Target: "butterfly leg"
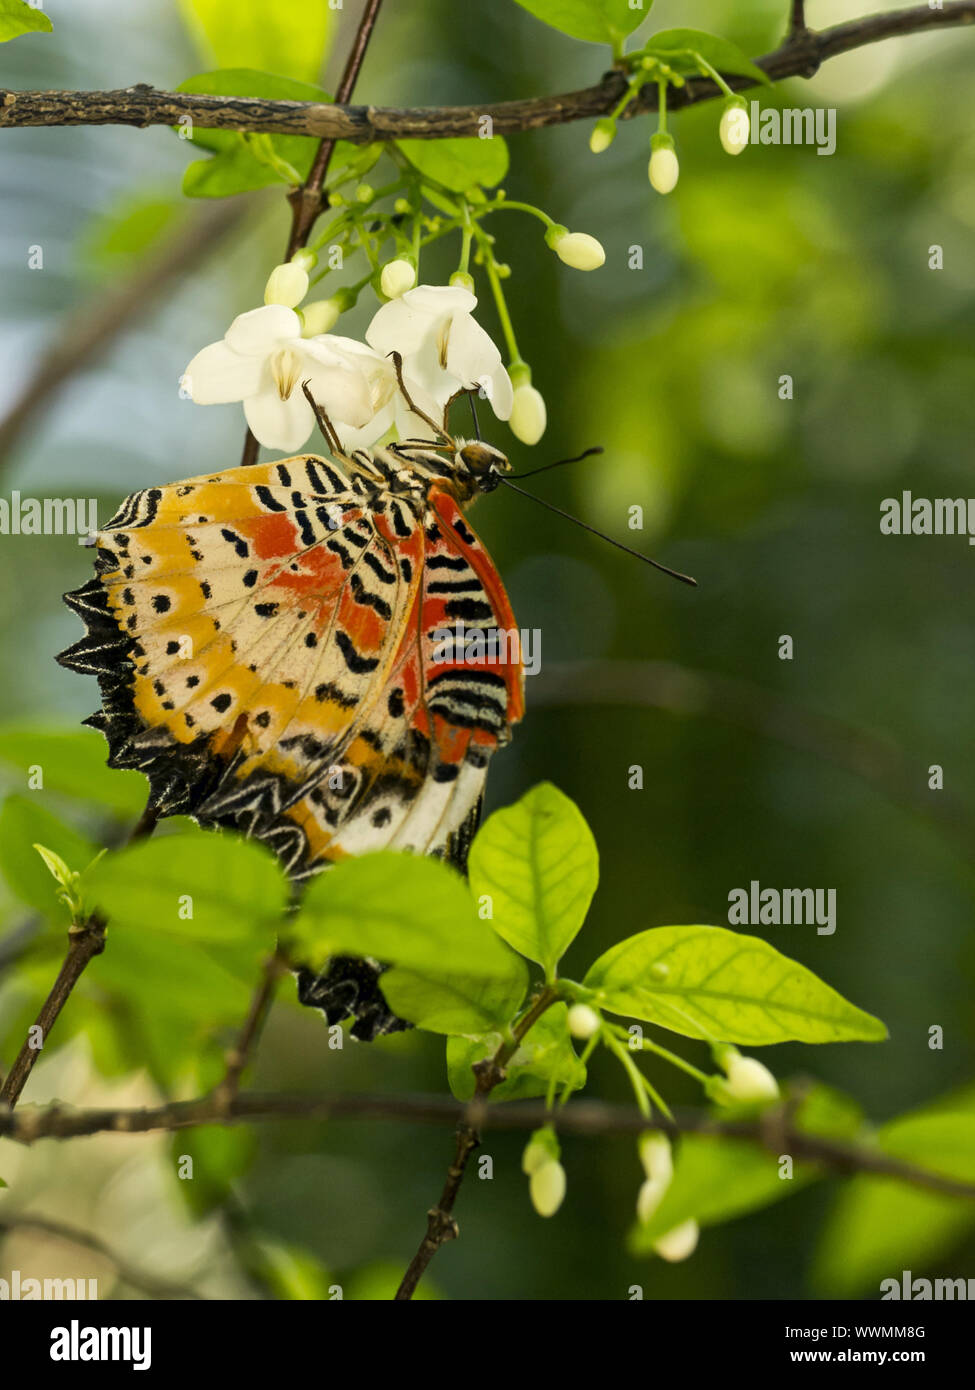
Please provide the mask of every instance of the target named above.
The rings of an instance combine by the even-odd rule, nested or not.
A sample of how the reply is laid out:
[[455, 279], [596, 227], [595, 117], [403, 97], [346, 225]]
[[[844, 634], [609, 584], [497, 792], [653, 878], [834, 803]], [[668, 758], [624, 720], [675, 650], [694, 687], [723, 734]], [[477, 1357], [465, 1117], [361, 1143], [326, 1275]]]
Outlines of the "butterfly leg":
[[453, 448], [454, 442], [448, 431], [441, 425], [436, 422], [415, 404], [406, 388], [403, 376], [401, 353], [394, 350], [388, 355], [392, 357], [400, 391], [409, 409], [427, 424]]
[[322, 407], [315, 400], [309, 388], [309, 383], [306, 379], [302, 384], [302, 391], [314, 411], [319, 427], [333, 455], [340, 458], [344, 456], [344, 451], [334, 426]]

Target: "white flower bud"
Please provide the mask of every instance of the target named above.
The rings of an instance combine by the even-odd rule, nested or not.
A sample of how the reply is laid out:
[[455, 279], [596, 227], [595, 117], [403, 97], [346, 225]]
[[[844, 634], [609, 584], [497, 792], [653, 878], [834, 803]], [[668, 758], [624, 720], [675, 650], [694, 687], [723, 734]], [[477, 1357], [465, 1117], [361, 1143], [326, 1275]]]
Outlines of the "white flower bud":
[[404, 259], [396, 259], [386, 264], [381, 271], [380, 286], [383, 294], [389, 299], [396, 299], [414, 287], [416, 283], [416, 271], [413, 265]]
[[611, 144], [615, 138], [617, 131], [616, 121], [609, 117], [605, 117], [596, 122], [591, 133], [589, 142], [591, 151], [598, 154], [606, 150]]
[[566, 1174], [561, 1164], [555, 1160], [549, 1159], [533, 1171], [530, 1178], [530, 1195], [533, 1206], [540, 1216], [550, 1217], [555, 1214], [563, 1202], [566, 1190]]
[[557, 255], [566, 265], [579, 270], [590, 271], [600, 267], [605, 263], [605, 250], [597, 239], [586, 233], [571, 232], [557, 239], [554, 243], [554, 249]]
[[530, 1175], [546, 1163], [557, 1160], [560, 1156], [560, 1147], [554, 1129], [549, 1125], [545, 1125], [533, 1132], [523, 1152], [521, 1166], [524, 1173]]
[[748, 109], [743, 100], [736, 98], [728, 101], [721, 117], [719, 128], [719, 134], [722, 146], [729, 155], [738, 155], [747, 147], [750, 137], [750, 119]]
[[769, 1069], [755, 1058], [742, 1056], [737, 1050], [723, 1056], [721, 1064], [727, 1074], [726, 1092], [732, 1100], [747, 1102], [768, 1101], [778, 1099], [780, 1094], [776, 1079]]
[[535, 445], [542, 436], [546, 428], [547, 416], [544, 398], [530, 383], [525, 382], [515, 388], [509, 421], [509, 425], [516, 438], [528, 445]]
[[341, 315], [342, 308], [338, 298], [315, 301], [305, 306], [302, 311], [303, 324], [302, 336], [308, 338], [329, 333]]
[[640, 1187], [637, 1200], [637, 1216], [640, 1223], [644, 1225], [648, 1224], [658, 1208], [667, 1190], [668, 1183], [648, 1178]]
[[471, 294], [475, 293], [475, 285], [474, 278], [468, 272], [457, 270], [451, 274], [449, 281], [449, 286], [462, 288], [468, 290]]
[[694, 1219], [689, 1219], [666, 1233], [653, 1243], [654, 1250], [664, 1259], [670, 1262], [679, 1262], [689, 1257], [694, 1251], [698, 1243], [700, 1233], [698, 1224]]
[[650, 183], [659, 194], [670, 194], [677, 184], [679, 176], [679, 163], [672, 138], [668, 135], [658, 134], [653, 137], [651, 144], [652, 151], [648, 171]]
[[586, 1040], [592, 1038], [599, 1030], [601, 1025], [599, 1016], [589, 1005], [582, 1003], [576, 1003], [569, 1008], [567, 1016], [567, 1023], [570, 1034], [576, 1038]]
[[264, 296], [265, 305], [282, 305], [288, 308], [295, 308], [301, 301], [309, 289], [309, 279], [307, 269], [295, 262], [277, 265], [267, 280]]
[[665, 1186], [670, 1184], [673, 1174], [673, 1156], [671, 1144], [667, 1135], [658, 1130], [646, 1130], [638, 1138], [638, 1153], [648, 1179], [663, 1182]]
[[291, 258], [291, 263], [309, 272], [314, 269], [318, 262], [317, 254], [305, 248], [303, 248], [295, 253]]

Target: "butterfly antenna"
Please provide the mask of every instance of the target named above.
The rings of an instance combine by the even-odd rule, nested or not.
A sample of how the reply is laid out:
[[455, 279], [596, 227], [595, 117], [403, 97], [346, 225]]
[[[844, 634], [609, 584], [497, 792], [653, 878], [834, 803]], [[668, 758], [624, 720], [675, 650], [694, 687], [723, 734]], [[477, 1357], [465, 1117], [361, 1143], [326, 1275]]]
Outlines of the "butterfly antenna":
[[334, 456], [338, 458], [343, 456], [343, 449], [334, 426], [322, 407], [318, 404], [311, 393], [309, 380], [304, 380], [302, 384], [302, 391], [313, 410], [320, 430]]
[[516, 479], [524, 479], [570, 463], [578, 462], [591, 456], [602, 454], [605, 450], [600, 446], [593, 446], [585, 450], [580, 454], [571, 458], [555, 461], [524, 473], [507, 475]]
[[633, 549], [551, 503], [518, 487], [507, 477], [499, 475], [498, 481], [517, 493], [531, 500], [632, 556], [660, 571], [692, 587], [697, 587], [697, 582], [693, 577], [672, 569]]

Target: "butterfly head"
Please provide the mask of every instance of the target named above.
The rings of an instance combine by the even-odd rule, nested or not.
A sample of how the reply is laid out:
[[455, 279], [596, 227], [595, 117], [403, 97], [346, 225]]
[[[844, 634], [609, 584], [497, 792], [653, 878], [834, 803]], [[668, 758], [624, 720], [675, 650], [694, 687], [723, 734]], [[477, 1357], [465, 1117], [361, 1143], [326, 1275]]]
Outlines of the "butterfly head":
[[482, 492], [491, 492], [498, 486], [503, 473], [510, 471], [511, 465], [507, 457], [497, 448], [481, 441], [466, 443], [459, 441], [454, 458], [454, 465], [459, 475], [471, 482], [476, 490]]

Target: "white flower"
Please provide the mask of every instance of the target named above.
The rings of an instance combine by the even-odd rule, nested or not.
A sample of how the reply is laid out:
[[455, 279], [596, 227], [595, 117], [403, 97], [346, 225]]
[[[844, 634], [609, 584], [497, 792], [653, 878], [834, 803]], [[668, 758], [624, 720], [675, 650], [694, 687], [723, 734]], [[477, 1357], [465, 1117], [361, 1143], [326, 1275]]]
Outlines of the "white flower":
[[720, 1063], [728, 1076], [723, 1092], [732, 1100], [746, 1102], [768, 1101], [778, 1099], [780, 1094], [776, 1079], [769, 1069], [755, 1058], [743, 1056], [735, 1050], [730, 1050], [721, 1056]]
[[722, 114], [719, 127], [719, 136], [724, 150], [731, 155], [739, 155], [749, 143], [750, 135], [750, 118], [747, 106], [741, 98], [728, 100]]
[[549, 228], [546, 234], [546, 242], [566, 265], [579, 270], [590, 271], [600, 267], [605, 263], [605, 252], [600, 242], [589, 234], [569, 231], [563, 226], [556, 224]]
[[264, 294], [264, 305], [279, 305], [293, 309], [301, 302], [309, 288], [309, 273], [303, 264], [291, 262], [278, 265], [271, 273], [267, 281]]
[[567, 1024], [570, 1034], [574, 1037], [585, 1040], [593, 1037], [600, 1029], [600, 1017], [589, 1005], [582, 1003], [576, 1003], [569, 1008], [567, 1016]]
[[414, 266], [404, 259], [396, 259], [389, 262], [383, 267], [380, 278], [380, 284], [382, 292], [390, 300], [396, 299], [414, 287], [416, 283], [416, 272]]
[[[471, 316], [478, 299], [462, 287], [437, 287], [422, 285], [406, 292], [379, 308], [366, 333], [366, 342], [383, 357], [396, 350], [404, 360], [404, 375], [442, 409], [457, 391], [481, 388], [499, 419], [507, 420], [512, 410], [513, 388], [497, 347]], [[429, 412], [437, 419], [439, 412]]]
[[670, 1262], [679, 1262], [689, 1257], [696, 1248], [700, 1235], [698, 1223], [691, 1218], [674, 1228], [653, 1242], [653, 1248], [661, 1257]]
[[648, 171], [650, 183], [656, 191], [662, 194], [668, 194], [674, 190], [679, 178], [679, 164], [672, 137], [658, 133], [652, 138], [651, 145], [652, 151]]
[[672, 1180], [673, 1174], [673, 1157], [670, 1139], [660, 1130], [646, 1130], [638, 1138], [638, 1153], [646, 1175], [646, 1180], [640, 1188], [637, 1201], [637, 1215], [642, 1224], [648, 1223], [660, 1204]]
[[547, 421], [547, 414], [544, 400], [540, 393], [529, 382], [524, 382], [515, 389], [509, 422], [511, 430], [520, 441], [528, 445], [535, 445], [544, 433]]
[[566, 1191], [566, 1175], [562, 1166], [557, 1160], [549, 1159], [532, 1171], [530, 1179], [530, 1195], [532, 1203], [539, 1215], [547, 1218], [553, 1216], [562, 1204]]
[[248, 425], [262, 445], [290, 453], [302, 447], [315, 427], [314, 412], [303, 394], [302, 383], [307, 379], [313, 396], [337, 425], [357, 428], [369, 423], [375, 412], [369, 372], [383, 371], [385, 365], [363, 346], [345, 338], [324, 336], [303, 341], [300, 320], [294, 311], [281, 305], [268, 305], [236, 317], [221, 342], [210, 344], [195, 356], [186, 369], [185, 378], [192, 400], [203, 405], [242, 401]]

